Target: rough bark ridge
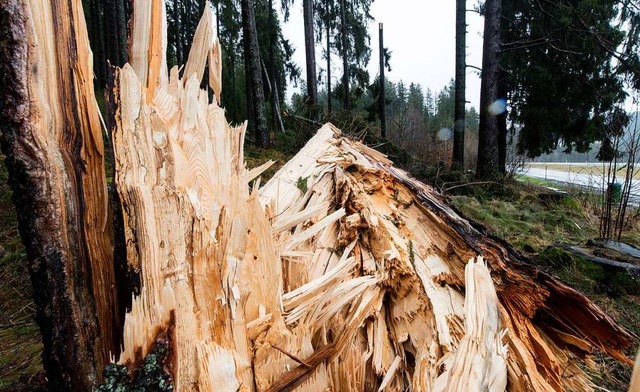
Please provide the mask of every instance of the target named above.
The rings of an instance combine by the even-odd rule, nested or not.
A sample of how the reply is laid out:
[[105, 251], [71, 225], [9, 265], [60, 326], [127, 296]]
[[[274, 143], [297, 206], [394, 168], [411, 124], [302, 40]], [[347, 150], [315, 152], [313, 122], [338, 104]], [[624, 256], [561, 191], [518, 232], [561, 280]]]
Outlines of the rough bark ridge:
[[341, 52], [343, 63], [343, 77], [342, 81], [343, 97], [343, 110], [350, 110], [351, 106], [350, 99], [350, 92], [349, 85], [350, 73], [348, 59], [348, 35], [347, 37], [348, 32], [346, 16], [346, 0], [341, 0], [341, 36], [342, 48], [341, 46], [342, 54]]
[[479, 126], [479, 136], [477, 174], [479, 178], [490, 178], [500, 176], [501, 172], [499, 165], [499, 139], [498, 112], [494, 109], [498, 96], [500, 34], [501, 0], [488, 0], [485, 4], [485, 17], [483, 51], [480, 105]]
[[117, 349], [119, 340], [116, 326], [120, 325], [107, 220], [107, 192], [104, 172], [102, 132], [93, 87], [92, 54], [89, 48], [81, 1], [27, 1], [9, 0], [0, 3], [2, 43], [2, 147], [5, 154], [19, 220], [20, 230], [31, 261], [30, 268], [38, 319], [44, 342], [43, 361], [52, 390], [86, 391], [95, 386], [103, 366]]
[[257, 144], [261, 147], [265, 148], [271, 145], [271, 140], [265, 113], [265, 96], [263, 86], [261, 61], [256, 28], [254, 2], [253, 0], [241, 0], [241, 7], [243, 31], [244, 55], [247, 93], [249, 129], [255, 133], [255, 139]]
[[465, 111], [466, 59], [466, 0], [456, 0], [456, 43], [455, 66], [456, 70], [455, 77], [454, 135], [452, 167], [460, 170], [464, 170]]
[[308, 104], [314, 107], [317, 103], [317, 81], [316, 70], [315, 47], [314, 20], [313, 0], [303, 0], [303, 12], [304, 26], [305, 48], [306, 68], [307, 80], [307, 88]]

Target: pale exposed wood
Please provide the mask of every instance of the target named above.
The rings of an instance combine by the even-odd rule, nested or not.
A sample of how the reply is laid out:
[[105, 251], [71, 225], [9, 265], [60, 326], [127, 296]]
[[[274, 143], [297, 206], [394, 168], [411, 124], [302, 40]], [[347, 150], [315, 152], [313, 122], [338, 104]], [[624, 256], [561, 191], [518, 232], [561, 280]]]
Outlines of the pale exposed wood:
[[[323, 126], [304, 148], [258, 191], [259, 181], [249, 188], [249, 182], [267, 166], [248, 171], [243, 164], [244, 127], [230, 127], [216, 99], [210, 102], [207, 93], [199, 88], [205, 62], [220, 64], [211, 12], [205, 8], [182, 80], [176, 67], [153, 87], [142, 77], [147, 71], [126, 66], [116, 72], [116, 92], [119, 108], [114, 135], [118, 192], [122, 200], [129, 262], [141, 271], [142, 291], [125, 321], [125, 341], [120, 363], [138, 364], [160, 331], [173, 327], [176, 390], [309, 391], [476, 391], [508, 389], [514, 391], [593, 390], [586, 374], [574, 363], [598, 349], [626, 362], [623, 352], [633, 338], [581, 294], [531, 267], [505, 243], [491, 237], [457, 214], [437, 192], [396, 168], [383, 154], [343, 136], [330, 124]], [[217, 97], [221, 87], [209, 78]]]
[[[208, 2], [205, 3], [204, 12], [194, 34], [193, 41], [189, 54], [188, 60], [185, 66], [183, 77], [185, 81], [192, 77], [195, 73], [195, 78], [199, 81], [202, 79], [207, 61], [214, 64], [220, 64], [222, 60], [213, 58], [217, 54], [214, 53], [215, 49], [214, 41], [215, 33], [213, 18], [213, 12]], [[218, 56], [222, 55], [218, 52]]]
[[640, 391], [640, 352], [639, 352], [636, 358], [636, 360], [632, 377], [629, 388], [629, 392], [633, 392]]

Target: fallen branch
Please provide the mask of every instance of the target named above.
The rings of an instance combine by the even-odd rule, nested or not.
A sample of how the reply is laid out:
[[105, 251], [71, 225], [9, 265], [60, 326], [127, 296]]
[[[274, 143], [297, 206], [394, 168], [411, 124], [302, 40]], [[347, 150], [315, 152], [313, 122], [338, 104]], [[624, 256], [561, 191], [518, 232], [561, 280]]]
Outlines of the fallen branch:
[[554, 244], [553, 246], [557, 248], [562, 249], [568, 252], [576, 255], [589, 261], [609, 267], [623, 269], [631, 273], [636, 276], [640, 276], [640, 265], [637, 265], [625, 262], [622, 262], [598, 256], [589, 253], [583, 248], [581, 246], [568, 244]]

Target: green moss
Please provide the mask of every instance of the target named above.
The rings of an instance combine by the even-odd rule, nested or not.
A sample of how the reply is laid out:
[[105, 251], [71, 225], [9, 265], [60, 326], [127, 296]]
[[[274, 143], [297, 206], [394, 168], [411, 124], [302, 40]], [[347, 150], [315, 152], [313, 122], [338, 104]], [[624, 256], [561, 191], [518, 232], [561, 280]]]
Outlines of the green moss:
[[126, 366], [112, 364], [105, 367], [103, 374], [105, 378], [105, 382], [94, 391], [97, 392], [168, 392], [173, 391], [173, 382], [170, 375], [165, 372], [166, 363], [169, 356], [169, 348], [166, 342], [162, 341], [157, 341], [152, 350], [143, 360], [142, 364], [133, 377], [130, 374]]
[[299, 177], [296, 184], [297, 188], [304, 194], [307, 192], [308, 188], [308, 183], [307, 185], [308, 177]]

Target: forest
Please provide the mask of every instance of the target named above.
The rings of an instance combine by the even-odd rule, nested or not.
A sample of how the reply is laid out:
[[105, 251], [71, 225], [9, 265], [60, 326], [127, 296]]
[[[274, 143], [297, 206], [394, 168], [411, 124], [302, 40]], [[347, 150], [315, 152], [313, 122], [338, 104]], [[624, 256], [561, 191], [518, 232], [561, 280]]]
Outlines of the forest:
[[[455, 1], [455, 67], [446, 86], [425, 86], [415, 81], [384, 77], [394, 64], [394, 48], [384, 46], [382, 22], [373, 37], [372, 0], [302, 0], [304, 48], [295, 48], [283, 30], [298, 5], [292, 0], [3, 0], [0, 4], [0, 191], [0, 301], [7, 320], [0, 323], [0, 390], [77, 391], [583, 391], [640, 389], [640, 297], [640, 211], [635, 203], [640, 137], [636, 121], [640, 98], [640, 6], [633, 0]], [[587, 190], [556, 183], [533, 184], [522, 170], [525, 161], [558, 151], [594, 154], [602, 166], [602, 185]], [[467, 64], [467, 14], [484, 17], [482, 65]], [[470, 105], [464, 81], [470, 69], [481, 77], [479, 108]], [[304, 65], [293, 62], [295, 50], [304, 51]], [[379, 59], [372, 59], [372, 46], [379, 45]], [[371, 61], [379, 63], [378, 74], [371, 74]]]
[[[285, 131], [285, 121], [303, 118], [320, 122], [345, 118], [343, 122], [379, 134], [381, 106], [386, 114], [391, 140], [419, 155], [421, 150], [440, 149], [429, 163], [464, 161], [467, 168], [476, 170], [477, 133], [481, 122], [481, 162], [495, 162], [487, 176], [506, 171], [506, 144], [517, 146], [517, 153], [532, 158], [562, 146], [566, 151], [585, 152], [593, 142], [612, 138], [628, 120], [623, 118], [637, 97], [640, 62], [638, 52], [638, 6], [632, 1], [562, 2], [510, 2], [506, 4], [457, 2], [457, 30], [456, 70], [452, 70], [452, 84], [444, 86], [421, 86], [409, 81], [380, 81], [380, 75], [370, 75], [367, 67], [377, 37], [371, 37], [368, 26], [374, 21], [370, 11], [372, 1], [303, 1], [305, 48], [294, 48], [282, 32], [282, 24], [288, 21], [293, 1], [256, 1], [252, 3], [219, 0], [211, 2], [216, 18], [216, 32], [220, 38], [223, 58], [223, 85], [227, 86], [221, 99], [231, 121], [237, 123], [249, 118], [250, 138], [263, 147], [276, 142], [274, 130]], [[128, 0], [83, 1], [93, 53], [96, 86], [99, 92], [106, 86], [108, 64], [122, 66], [127, 60], [127, 26], [132, 10]], [[485, 25], [485, 43], [482, 69], [491, 68], [494, 75], [482, 75], [497, 91], [481, 90], [493, 96], [484, 98], [490, 103], [503, 99], [505, 108], [497, 124], [484, 124], [475, 108], [465, 107], [464, 82], [465, 69], [472, 69], [465, 61], [465, 12], [481, 13], [491, 25]], [[175, 0], [166, 2], [168, 30], [167, 62], [169, 66], [182, 63], [189, 53], [190, 43], [206, 1]], [[446, 128], [458, 140], [467, 140], [455, 150], [471, 150], [453, 158], [455, 141], [444, 143], [437, 133]], [[393, 48], [382, 47], [381, 65], [388, 70], [393, 63]], [[256, 46], [244, 38], [251, 31], [249, 19], [253, 19], [258, 32]], [[287, 89], [293, 84], [300, 84], [303, 91], [287, 103]], [[295, 64], [292, 60], [293, 50], [305, 50], [305, 64]], [[458, 137], [467, 127], [471, 137]], [[257, 106], [248, 101], [247, 97], [259, 99]], [[330, 64], [334, 57], [341, 59], [341, 64]], [[252, 16], [242, 12], [249, 9], [255, 10]], [[342, 73], [332, 78], [331, 71]], [[494, 152], [489, 147], [501, 147]]]

